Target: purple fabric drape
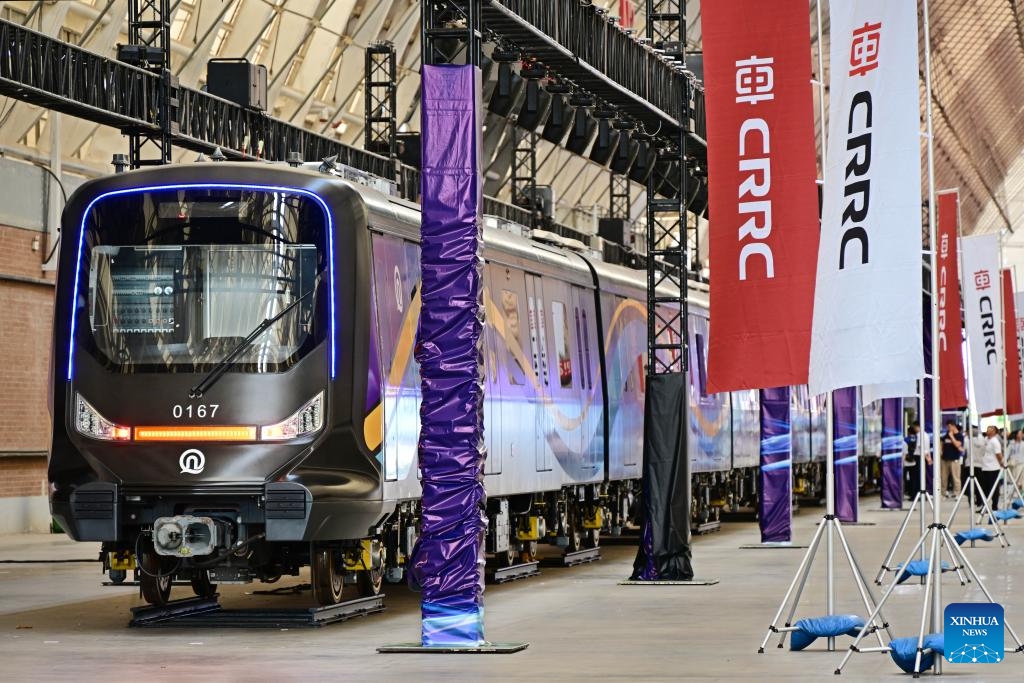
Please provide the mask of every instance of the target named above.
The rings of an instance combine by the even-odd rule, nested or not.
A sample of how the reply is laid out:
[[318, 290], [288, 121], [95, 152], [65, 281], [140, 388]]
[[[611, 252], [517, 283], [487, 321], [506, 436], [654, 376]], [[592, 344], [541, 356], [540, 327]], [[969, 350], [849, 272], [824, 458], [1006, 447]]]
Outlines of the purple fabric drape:
[[858, 442], [857, 415], [859, 408], [856, 386], [833, 391], [834, 444], [833, 442], [835, 482], [835, 510], [837, 518], [843, 522], [856, 522], [858, 518], [858, 495], [859, 491], [858, 476]]
[[760, 486], [761, 490], [759, 522], [762, 542], [787, 542], [791, 540], [792, 468], [792, 445], [790, 387], [762, 389], [760, 393], [761, 415], [760, 464]]
[[884, 509], [901, 509], [903, 501], [903, 472], [902, 399], [891, 398], [882, 400], [882, 440], [881, 463], [881, 504]]
[[481, 344], [484, 321], [482, 265], [480, 134], [480, 71], [474, 66], [424, 66], [422, 76], [422, 145], [421, 312], [415, 356], [420, 365], [422, 394], [419, 462], [422, 478], [422, 529], [413, 554], [412, 579], [422, 587], [422, 646], [476, 646], [483, 643], [483, 539], [487, 524], [483, 480], [483, 372]]

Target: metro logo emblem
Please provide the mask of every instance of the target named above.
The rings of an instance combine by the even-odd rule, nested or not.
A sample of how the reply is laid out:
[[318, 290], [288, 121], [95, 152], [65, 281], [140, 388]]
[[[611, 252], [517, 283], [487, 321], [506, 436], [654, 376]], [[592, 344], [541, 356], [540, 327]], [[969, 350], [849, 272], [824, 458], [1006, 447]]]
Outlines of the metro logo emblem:
[[205, 466], [205, 456], [199, 449], [188, 449], [182, 453], [179, 459], [180, 474], [192, 474], [194, 475], [202, 473]]
[[878, 61], [882, 23], [880, 22], [874, 24], [866, 23], [860, 28], [853, 31], [850, 56], [850, 76], [863, 76], [878, 67]]

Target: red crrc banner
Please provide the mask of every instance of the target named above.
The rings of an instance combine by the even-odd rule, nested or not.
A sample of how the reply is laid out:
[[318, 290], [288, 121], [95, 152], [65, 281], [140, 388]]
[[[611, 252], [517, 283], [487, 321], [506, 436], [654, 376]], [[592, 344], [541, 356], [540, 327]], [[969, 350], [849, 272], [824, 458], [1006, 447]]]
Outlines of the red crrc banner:
[[1005, 357], [1006, 415], [1018, 415], [1024, 412], [1022, 405], [1020, 363], [1019, 349], [1017, 339], [1016, 312], [1012, 271], [1008, 269], [1002, 269], [1002, 293], [1004, 312], [1004, 337]]
[[744, 0], [706, 0], [701, 3], [707, 114], [710, 234], [711, 285], [708, 385], [709, 393], [805, 384], [807, 379], [819, 236], [818, 202], [809, 23], [806, 1], [751, 2]]
[[943, 410], [960, 409], [968, 405], [963, 354], [963, 340], [958, 251], [959, 203], [958, 191], [954, 190], [937, 193], [938, 221], [938, 319], [939, 325], [938, 342], [940, 381], [940, 405]]

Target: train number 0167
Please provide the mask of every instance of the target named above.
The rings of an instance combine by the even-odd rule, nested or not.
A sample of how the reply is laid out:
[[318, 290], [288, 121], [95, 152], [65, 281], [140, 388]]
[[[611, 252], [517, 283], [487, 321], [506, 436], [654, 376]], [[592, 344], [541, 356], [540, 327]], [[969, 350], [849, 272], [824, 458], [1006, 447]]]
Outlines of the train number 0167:
[[209, 418], [214, 418], [220, 404], [209, 404], [187, 405], [175, 404], [172, 409], [172, 415], [174, 419], [180, 419], [184, 417], [204, 419]]

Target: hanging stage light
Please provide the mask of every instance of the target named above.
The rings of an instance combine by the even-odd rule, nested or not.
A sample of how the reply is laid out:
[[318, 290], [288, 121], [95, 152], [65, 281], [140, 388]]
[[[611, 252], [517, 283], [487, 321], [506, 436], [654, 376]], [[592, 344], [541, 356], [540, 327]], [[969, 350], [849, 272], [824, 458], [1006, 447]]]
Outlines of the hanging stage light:
[[597, 128], [597, 136], [591, 149], [589, 157], [592, 161], [600, 165], [607, 166], [618, 145], [620, 132], [613, 127], [612, 123], [613, 111], [607, 110], [596, 110], [594, 116], [598, 119]]
[[593, 140], [597, 130], [597, 122], [592, 118], [589, 108], [593, 106], [593, 98], [577, 93], [569, 97], [569, 105], [575, 108], [572, 119], [572, 124], [565, 142], [566, 149], [578, 155], [584, 156], [588, 148]]
[[550, 85], [547, 89], [551, 96], [551, 102], [547, 119], [543, 129], [542, 136], [545, 140], [560, 146], [573, 124], [573, 109], [567, 101], [569, 88], [563, 84], [555, 83]]
[[655, 162], [654, 169], [654, 189], [655, 193], [668, 198], [674, 198], [678, 196], [680, 180], [679, 167], [678, 163], [669, 158], [660, 158]]
[[613, 123], [613, 127], [619, 131], [618, 142], [612, 155], [609, 168], [615, 173], [625, 176], [629, 171], [638, 152], [639, 143], [635, 140], [632, 132], [635, 128], [635, 123], [628, 120], [616, 119]]
[[524, 98], [516, 121], [516, 125], [527, 130], [534, 131], [547, 116], [553, 98], [541, 85], [539, 80], [530, 77], [526, 82]]
[[[629, 178], [635, 182], [641, 184], [646, 184], [654, 169], [654, 162], [656, 155], [656, 150], [654, 146], [654, 141], [649, 138], [636, 139], [637, 150], [635, 157], [629, 171]], [[635, 135], [634, 138], [640, 138]]]
[[524, 81], [513, 69], [512, 64], [506, 61], [499, 61], [497, 72], [497, 81], [490, 98], [488, 105], [488, 109], [495, 114], [502, 117], [507, 117], [520, 106], [523, 100], [525, 85]]

